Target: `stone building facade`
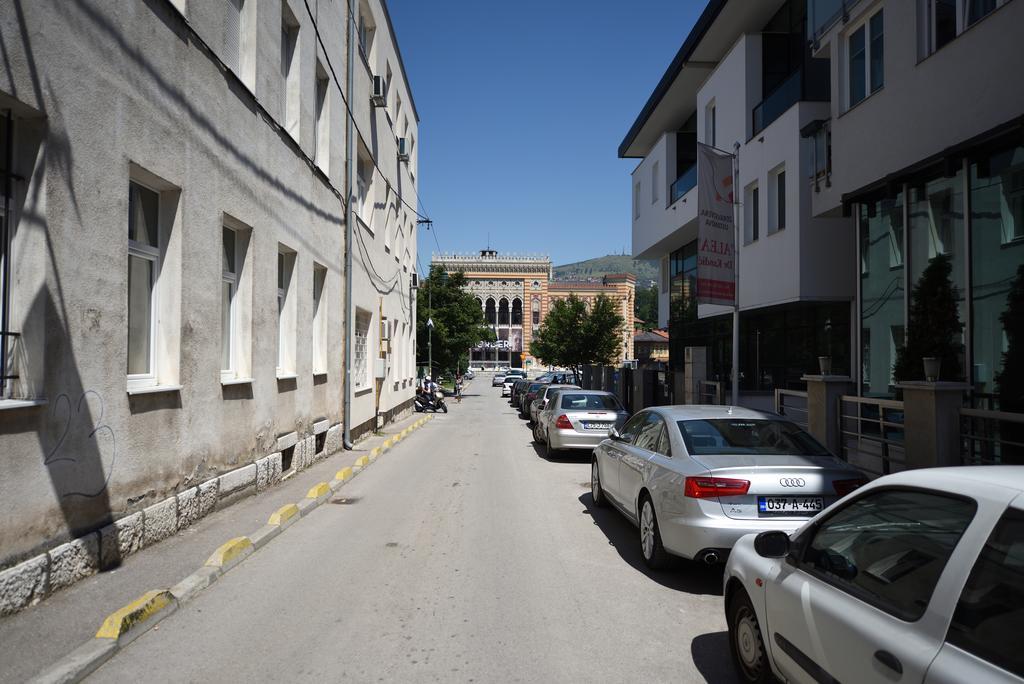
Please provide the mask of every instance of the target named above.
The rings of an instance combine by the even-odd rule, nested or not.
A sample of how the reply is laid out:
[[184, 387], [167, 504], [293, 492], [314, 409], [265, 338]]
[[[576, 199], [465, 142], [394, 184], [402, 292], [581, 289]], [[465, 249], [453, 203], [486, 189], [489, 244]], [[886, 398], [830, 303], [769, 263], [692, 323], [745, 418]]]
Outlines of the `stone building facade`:
[[[177, 532], [227, 498], [255, 492], [341, 447], [345, 388], [345, 292], [346, 100], [350, 101], [361, 140], [358, 183], [351, 184], [363, 232], [353, 295], [355, 305], [370, 312], [366, 374], [374, 373], [373, 357], [386, 354], [382, 411], [398, 410], [413, 396], [415, 303], [410, 283], [415, 256], [415, 217], [402, 207], [392, 188], [415, 197], [415, 113], [383, 0], [358, 0], [353, 4], [310, 0], [90, 3], [39, 0], [0, 6], [0, 36], [7, 66], [0, 74], [0, 275], [0, 452], [5, 458], [0, 489], [0, 613], [11, 612], [39, 595], [7, 595], [5, 573], [42, 567], [38, 587], [51, 592], [70, 581], [51, 572], [69, 554], [86, 561], [75, 565], [91, 571]], [[359, 22], [355, 92], [344, 96], [349, 49], [345, 26]], [[374, 420], [373, 389], [357, 391], [353, 422]], [[395, 73], [386, 103], [371, 103], [373, 74]], [[388, 295], [367, 294], [370, 264], [388, 281]]]
[[508, 366], [514, 368], [535, 368], [544, 362], [529, 353], [530, 344], [555, 300], [575, 294], [588, 303], [602, 293], [617, 302], [625, 322], [621, 332], [622, 346], [619, 362], [633, 358], [633, 316], [636, 278], [631, 274], [608, 275], [600, 281], [553, 281], [551, 259], [545, 255], [500, 254], [494, 250], [482, 250], [477, 254], [433, 255], [432, 264], [441, 265], [450, 273], [461, 271], [467, 278], [467, 290], [477, 298], [487, 323], [496, 333], [497, 342], [482, 344], [470, 352], [471, 367], [488, 369]]

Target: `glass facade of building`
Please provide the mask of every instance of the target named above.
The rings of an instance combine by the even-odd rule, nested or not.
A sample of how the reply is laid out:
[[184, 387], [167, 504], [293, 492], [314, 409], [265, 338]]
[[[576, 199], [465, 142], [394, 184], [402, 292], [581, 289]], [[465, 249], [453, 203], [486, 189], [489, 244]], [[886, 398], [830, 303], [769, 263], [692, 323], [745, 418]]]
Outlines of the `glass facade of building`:
[[[860, 299], [860, 370], [861, 392], [864, 396], [893, 397], [896, 393], [893, 371], [898, 351], [905, 343], [906, 318], [914, 287], [931, 260], [940, 254], [949, 255], [952, 266], [951, 281], [957, 292], [957, 313], [965, 331], [958, 341], [962, 346], [961, 379], [974, 385], [975, 403], [987, 408], [998, 408], [999, 376], [1008, 344], [1003, 317], [1008, 308], [1007, 298], [1024, 260], [1024, 147], [1012, 143], [1000, 148], [997, 144], [969, 154], [966, 162], [951, 162], [932, 173], [908, 178], [894, 198], [859, 203]], [[904, 236], [904, 221], [910, 228]]]

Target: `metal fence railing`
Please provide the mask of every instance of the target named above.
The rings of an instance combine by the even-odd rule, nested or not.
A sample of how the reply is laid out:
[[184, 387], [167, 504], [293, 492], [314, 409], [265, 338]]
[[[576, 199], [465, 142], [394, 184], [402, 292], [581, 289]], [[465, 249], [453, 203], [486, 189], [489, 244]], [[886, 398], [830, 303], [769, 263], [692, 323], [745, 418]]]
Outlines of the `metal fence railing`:
[[838, 414], [841, 454], [846, 460], [870, 475], [879, 476], [906, 469], [906, 462], [903, 402], [865, 397], [843, 396], [839, 398]]
[[960, 412], [960, 435], [962, 459], [965, 465], [1024, 464], [1024, 414], [999, 411], [963, 408]]
[[808, 417], [807, 392], [794, 390], [776, 389], [774, 403], [776, 413], [787, 417], [793, 422], [806, 430], [808, 426]]

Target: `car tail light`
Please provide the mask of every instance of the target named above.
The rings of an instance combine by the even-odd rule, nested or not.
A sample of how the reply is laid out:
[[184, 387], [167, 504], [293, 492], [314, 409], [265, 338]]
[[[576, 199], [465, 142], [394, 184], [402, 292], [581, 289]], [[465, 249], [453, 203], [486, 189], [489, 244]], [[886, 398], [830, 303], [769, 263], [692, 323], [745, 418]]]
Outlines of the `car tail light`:
[[563, 414], [557, 418], [555, 423], [555, 427], [559, 429], [574, 429], [570, 421], [567, 416]]
[[855, 478], [857, 479], [837, 480], [833, 481], [832, 485], [835, 491], [840, 497], [845, 496], [863, 485], [867, 484], [867, 480], [863, 478]]
[[705, 498], [716, 498], [726, 496], [737, 496], [747, 494], [750, 485], [749, 481], [737, 479], [713, 477], [687, 477], [685, 481], [684, 493], [687, 497], [700, 499]]

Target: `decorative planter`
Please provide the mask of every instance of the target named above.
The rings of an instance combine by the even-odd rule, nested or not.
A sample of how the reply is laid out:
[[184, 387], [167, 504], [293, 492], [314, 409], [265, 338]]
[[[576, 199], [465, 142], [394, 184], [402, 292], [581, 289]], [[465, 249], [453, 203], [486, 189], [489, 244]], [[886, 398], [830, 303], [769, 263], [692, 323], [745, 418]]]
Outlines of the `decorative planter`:
[[936, 382], [939, 376], [941, 367], [941, 360], [936, 357], [924, 357], [923, 362], [925, 379], [929, 382]]
[[820, 374], [824, 376], [832, 374], [832, 361], [831, 356], [819, 356], [818, 359]]

